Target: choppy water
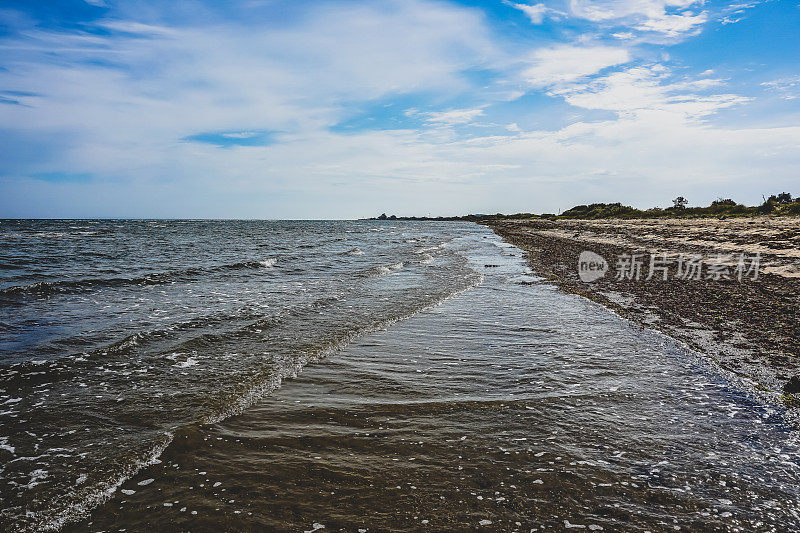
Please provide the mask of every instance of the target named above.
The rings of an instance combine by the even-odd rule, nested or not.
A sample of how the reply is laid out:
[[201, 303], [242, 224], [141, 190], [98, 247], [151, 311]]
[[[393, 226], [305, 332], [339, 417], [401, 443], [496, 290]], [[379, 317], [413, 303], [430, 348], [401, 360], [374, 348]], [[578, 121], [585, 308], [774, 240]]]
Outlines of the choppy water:
[[[791, 530], [800, 528], [797, 441], [778, 410], [763, 404], [676, 343], [637, 328], [590, 302], [563, 293], [529, 275], [519, 252], [476, 224], [381, 222], [102, 222], [3, 222], [0, 226], [0, 469], [1, 521], [8, 530], [67, 525], [67, 529], [322, 530], [496, 529], [506, 531], [551, 527], [590, 530]], [[282, 380], [306, 366], [301, 374], [277, 389]]]

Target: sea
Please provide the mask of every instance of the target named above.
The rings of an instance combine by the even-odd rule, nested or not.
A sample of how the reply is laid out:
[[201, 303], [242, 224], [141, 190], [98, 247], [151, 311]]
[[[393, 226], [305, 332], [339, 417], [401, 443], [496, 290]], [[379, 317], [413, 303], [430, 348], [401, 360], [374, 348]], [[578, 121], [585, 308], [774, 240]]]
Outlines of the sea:
[[488, 531], [800, 531], [800, 452], [797, 433], [782, 407], [757, 396], [750, 386], [675, 340], [629, 322], [596, 303], [562, 291], [527, 268], [523, 251], [504, 242], [486, 226], [465, 222], [380, 221], [7, 220], [0, 221], [0, 531], [18, 531]]

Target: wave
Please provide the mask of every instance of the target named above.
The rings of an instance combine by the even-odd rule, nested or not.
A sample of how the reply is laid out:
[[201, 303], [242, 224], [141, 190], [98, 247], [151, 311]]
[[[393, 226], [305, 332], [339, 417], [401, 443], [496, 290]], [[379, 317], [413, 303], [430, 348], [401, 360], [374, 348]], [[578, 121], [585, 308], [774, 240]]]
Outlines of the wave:
[[445, 294], [427, 301], [417, 306], [402, 311], [396, 315], [367, 321], [335, 334], [311, 349], [304, 350], [292, 359], [282, 359], [274, 374], [260, 383], [255, 383], [243, 394], [230, 400], [224, 407], [203, 417], [199, 423], [206, 424], [213, 424], [240, 413], [280, 387], [284, 380], [296, 377], [303, 367], [310, 363], [319, 361], [340, 351], [354, 340], [372, 332], [382, 330], [396, 323], [410, 318], [423, 311], [431, 309], [460, 294], [481, 284], [484, 279], [484, 275], [473, 271], [474, 276], [464, 278], [464, 284]]
[[341, 255], [350, 256], [362, 256], [365, 254], [364, 253], [360, 248], [356, 247], [345, 252], [342, 252]]
[[443, 243], [438, 245], [434, 246], [419, 248], [415, 250], [414, 249], [414, 253], [419, 254], [429, 254], [429, 253], [444, 249], [446, 245]]
[[371, 268], [364, 272], [365, 277], [376, 277], [383, 276], [402, 269], [404, 266], [404, 262], [398, 262], [393, 264], [387, 265], [379, 265]]
[[0, 296], [15, 296], [28, 295], [45, 297], [57, 294], [80, 292], [85, 292], [92, 289], [107, 287], [116, 287], [126, 285], [147, 285], [167, 282], [161, 279], [159, 275], [152, 275], [135, 278], [91, 278], [75, 280], [45, 281], [27, 285], [19, 285], [0, 289]]
[[[300, 316], [309, 313], [315, 313], [341, 300], [334, 296], [325, 296], [311, 301], [284, 308], [270, 315], [265, 315], [262, 310], [252, 311], [247, 308], [242, 308], [234, 312], [209, 314], [180, 322], [176, 322], [166, 327], [135, 332], [115, 341], [82, 353], [73, 353], [61, 360], [85, 361], [97, 358], [107, 359], [130, 355], [138, 350], [152, 349], [152, 344], [157, 342], [168, 343], [161, 352], [189, 352], [203, 348], [218, 340], [235, 338], [240, 335], [259, 333], [279, 325], [288, 318]], [[19, 385], [18, 381], [26, 379], [29, 372], [33, 372], [39, 382], [50, 380], [63, 380], [74, 376], [76, 370], [62, 366], [57, 359], [50, 360], [0, 361], [0, 369], [12, 370], [4, 377], [0, 372], [0, 386], [7, 387]], [[194, 336], [180, 340], [176, 336], [193, 331], [197, 332]], [[235, 328], [222, 328], [222, 324], [239, 323]], [[46, 368], [40, 368], [46, 362]]]
[[32, 264], [32, 261], [28, 261], [16, 259], [11, 262], [0, 261], [0, 270], [16, 270], [22, 268], [28, 264]]
[[[285, 380], [296, 376], [306, 365], [323, 359], [339, 351], [356, 339], [371, 332], [384, 329], [397, 322], [411, 317], [479, 284], [484, 277], [474, 272], [450, 290], [433, 298], [415, 301], [407, 307], [391, 307], [389, 316], [376, 316], [366, 310], [361, 319], [338, 331], [332, 331], [309, 346], [300, 346], [269, 359], [268, 365], [260, 370], [254, 367], [235, 389], [217, 398], [206, 398], [203, 402], [205, 408], [195, 415], [196, 419], [179, 422], [167, 430], [158, 433], [159, 439], [142, 442], [145, 448], [132, 449], [126, 460], [107, 478], [84, 486], [72, 486], [65, 489], [60, 496], [50, 501], [49, 506], [25, 517], [7, 514], [6, 518], [22, 531], [57, 530], [70, 523], [89, 516], [91, 510], [109, 500], [123, 483], [147, 466], [158, 462], [161, 455], [175, 437], [199, 424], [215, 423], [242, 412], [279, 388]], [[341, 300], [334, 297], [327, 297], [292, 308], [287, 308], [284, 317], [269, 319], [265, 318], [237, 330], [243, 334], [256, 332], [265, 326], [278, 324], [290, 315], [296, 315], [301, 321], [317, 314], [320, 308]], [[180, 351], [163, 356], [164, 370], [168, 367], [184, 370], [202, 367], [196, 354]], [[220, 339], [231, 340], [232, 331], [219, 335]], [[148, 357], [148, 368], [152, 373], [154, 360]], [[286, 326], [293, 331], [296, 325], [292, 322]], [[192, 348], [184, 344], [180, 348]]]
[[187, 271], [192, 271], [193, 273], [208, 272], [222, 272], [236, 270], [253, 270], [265, 267], [269, 268], [273, 266], [277, 263], [278, 259], [274, 257], [270, 257], [263, 260], [249, 261], [245, 261], [228, 264], [217, 265], [209, 267], [197, 269], [187, 269]]
[[[55, 507], [37, 513], [26, 511], [28, 519], [34, 518], [33, 523], [24, 524], [20, 523], [15, 524], [19, 532], [58, 531], [68, 524], [88, 516], [93, 509], [108, 500], [118, 489], [122, 484], [144, 468], [160, 462], [159, 458], [174, 439], [174, 432], [165, 432], [160, 440], [139, 459], [133, 463], [122, 468], [122, 472], [110, 480], [100, 482], [88, 487], [77, 489], [71, 487], [57, 497], [58, 502], [64, 502], [65, 509]], [[6, 518], [13, 522], [16, 517], [7, 514]]]
[[43, 281], [26, 285], [16, 285], [0, 289], [0, 300], [4, 297], [24, 296], [45, 297], [61, 294], [81, 293], [104, 288], [130, 286], [144, 286], [165, 284], [177, 281], [184, 281], [206, 274], [242, 270], [254, 270], [275, 267], [278, 258], [268, 258], [260, 261], [245, 261], [205, 267], [192, 267], [180, 270], [153, 273], [141, 276], [127, 277], [89, 278], [70, 280]]

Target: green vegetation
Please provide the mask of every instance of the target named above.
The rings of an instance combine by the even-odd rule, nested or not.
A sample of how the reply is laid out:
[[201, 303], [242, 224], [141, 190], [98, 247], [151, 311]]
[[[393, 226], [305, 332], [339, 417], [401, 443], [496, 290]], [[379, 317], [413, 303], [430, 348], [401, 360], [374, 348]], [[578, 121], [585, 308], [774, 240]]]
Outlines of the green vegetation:
[[800, 197], [794, 199], [790, 193], [783, 192], [765, 199], [760, 206], [747, 206], [740, 204], [729, 198], [719, 198], [706, 207], [688, 207], [688, 200], [680, 196], [671, 201], [673, 206], [665, 208], [656, 207], [644, 210], [616, 203], [595, 203], [587, 205], [578, 205], [567, 210], [558, 215], [551, 213], [536, 214], [530, 213], [519, 213], [507, 215], [499, 213], [493, 215], [483, 214], [472, 214], [463, 216], [443, 217], [400, 217], [384, 214], [370, 220], [419, 220], [487, 222], [491, 220], [522, 219], [607, 219], [611, 218], [624, 219], [655, 218], [712, 218], [745, 217], [764, 215], [780, 216], [789, 215], [800, 215]]
[[743, 217], [763, 215], [800, 215], [800, 198], [792, 198], [791, 194], [786, 192], [766, 198], [764, 203], [758, 206], [746, 206], [738, 203], [731, 199], [717, 199], [708, 206], [704, 207], [687, 207], [688, 202], [683, 196], [672, 200], [673, 206], [665, 208], [656, 207], [651, 209], [643, 210], [617, 203], [597, 203], [586, 205], [579, 205], [565, 211], [559, 215], [550, 214], [532, 215], [527, 213], [511, 215], [495, 215], [491, 218], [514, 219], [522, 218], [569, 219], [601, 219], [614, 218], [623, 219], [646, 218], [664, 218]]

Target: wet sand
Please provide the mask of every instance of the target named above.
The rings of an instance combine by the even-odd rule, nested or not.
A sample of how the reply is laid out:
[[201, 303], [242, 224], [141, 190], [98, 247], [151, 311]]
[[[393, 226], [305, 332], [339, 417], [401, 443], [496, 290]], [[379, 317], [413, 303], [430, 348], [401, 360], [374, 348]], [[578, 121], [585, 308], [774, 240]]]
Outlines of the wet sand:
[[[735, 373], [766, 397], [792, 407], [800, 406], [800, 397], [790, 380], [800, 374], [798, 357], [800, 350], [800, 218], [757, 218], [728, 219], [588, 220], [550, 220], [494, 221], [489, 224], [501, 237], [525, 250], [531, 268], [564, 290], [582, 295], [613, 309], [620, 314], [642, 325], [660, 330], [700, 351], [724, 369]], [[614, 262], [621, 254], [643, 254], [646, 275], [650, 253], [665, 254], [673, 259], [680, 254], [698, 254], [709, 257], [719, 254], [761, 254], [761, 267], [758, 279], [682, 280], [673, 278], [644, 280], [615, 279]], [[592, 283], [581, 282], [577, 272], [578, 257], [584, 249], [598, 253], [609, 262], [610, 274]]]

